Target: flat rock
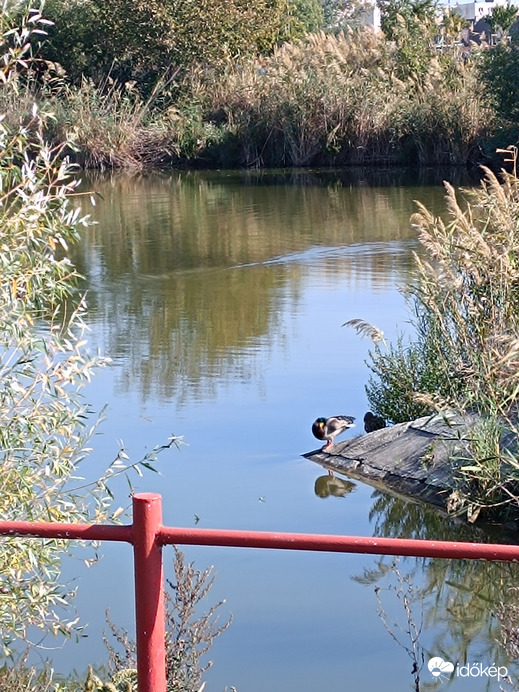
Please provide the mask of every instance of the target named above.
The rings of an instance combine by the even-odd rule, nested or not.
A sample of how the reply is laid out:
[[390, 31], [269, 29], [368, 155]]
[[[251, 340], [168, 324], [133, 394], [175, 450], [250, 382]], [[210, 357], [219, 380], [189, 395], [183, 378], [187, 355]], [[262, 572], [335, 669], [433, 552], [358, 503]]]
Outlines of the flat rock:
[[368, 483], [376, 487], [392, 491], [414, 500], [423, 500], [445, 509], [448, 497], [454, 486], [453, 475], [455, 468], [453, 459], [469, 458], [463, 438], [469, 423], [474, 419], [464, 419], [454, 415], [434, 415], [399, 424], [349, 439], [334, 445], [327, 451], [318, 450], [302, 455], [328, 469]]

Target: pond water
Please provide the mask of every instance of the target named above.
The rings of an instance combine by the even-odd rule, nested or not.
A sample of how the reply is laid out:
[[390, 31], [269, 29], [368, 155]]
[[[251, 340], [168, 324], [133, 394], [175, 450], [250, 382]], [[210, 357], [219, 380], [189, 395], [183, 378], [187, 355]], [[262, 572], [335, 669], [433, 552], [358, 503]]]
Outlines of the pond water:
[[[116, 456], [121, 441], [134, 461], [175, 433], [188, 444], [161, 454], [158, 474], [131, 477], [135, 491], [157, 491], [163, 495], [165, 524], [175, 526], [488, 541], [481, 531], [440, 517], [435, 512], [346, 479], [331, 488], [327, 472], [300, 455], [317, 447], [310, 425], [318, 415], [355, 415], [358, 425], [348, 434], [360, 434], [367, 405], [364, 386], [370, 373], [365, 364], [370, 344], [342, 323], [360, 317], [380, 327], [390, 339], [409, 331], [407, 308], [398, 288], [407, 278], [418, 242], [409, 220], [417, 198], [436, 213], [443, 213], [442, 176], [423, 173], [301, 172], [196, 172], [84, 179], [83, 187], [101, 193], [92, 215], [98, 224], [88, 229], [72, 257], [86, 278], [92, 344], [114, 360], [111, 367], [100, 372], [85, 393], [96, 413], [107, 403], [106, 418], [92, 442], [93, 452], [81, 471], [92, 479]], [[398, 597], [399, 573], [408, 580], [399, 590], [424, 588], [424, 599], [411, 599], [411, 618], [422, 627], [419, 641], [425, 657], [421, 689], [441, 689], [449, 684], [427, 671], [427, 661], [435, 655], [457, 664], [510, 665], [496, 641], [499, 626], [491, 611], [498, 602], [512, 599], [507, 587], [518, 582], [517, 566], [434, 560], [401, 560], [395, 571], [390, 557], [199, 547], [185, 547], [182, 552], [201, 570], [213, 564], [217, 578], [206, 600], [206, 608], [225, 598], [220, 621], [233, 614], [231, 627], [217, 639], [209, 654], [215, 665], [205, 674], [206, 692], [235, 688], [240, 692], [312, 692], [320, 690], [414, 690], [407, 617]], [[87, 570], [81, 550], [66, 564], [66, 573], [80, 589], [76, 600], [88, 636], [51, 654], [55, 669], [64, 673], [107, 659], [102, 640], [106, 608], [117, 625], [133, 628], [132, 552], [127, 546], [103, 544], [101, 562]], [[455, 690], [500, 690], [497, 679], [484, 676], [456, 677], [449, 687]], [[112, 487], [118, 504], [129, 505], [129, 486], [123, 478]], [[165, 554], [167, 577], [172, 578], [173, 550]], [[384, 627], [375, 586], [389, 623]]]

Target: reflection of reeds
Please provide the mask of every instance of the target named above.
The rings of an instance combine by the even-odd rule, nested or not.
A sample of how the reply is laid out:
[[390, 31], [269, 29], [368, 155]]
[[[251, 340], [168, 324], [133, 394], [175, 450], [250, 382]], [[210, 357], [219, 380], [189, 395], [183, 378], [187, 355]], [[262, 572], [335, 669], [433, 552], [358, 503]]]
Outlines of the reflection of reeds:
[[217, 383], [232, 375], [247, 380], [255, 370], [258, 353], [266, 353], [279, 331], [283, 314], [296, 312], [303, 283], [308, 273], [316, 271], [333, 286], [339, 278], [349, 282], [353, 290], [369, 282], [382, 291], [407, 269], [411, 258], [406, 252], [395, 253], [388, 241], [409, 241], [416, 233], [404, 222], [413, 207], [402, 188], [372, 189], [368, 187], [276, 185], [236, 184], [225, 175], [189, 173], [143, 177], [139, 180], [123, 176], [94, 182], [103, 198], [92, 211], [97, 224], [85, 230], [85, 241], [75, 251], [74, 261], [81, 273], [92, 278], [89, 294], [90, 313], [103, 323], [111, 357], [129, 359], [124, 376], [140, 389], [146, 399], [152, 391], [162, 398], [178, 397], [181, 402], [203, 388], [209, 397]]
[[[517, 625], [517, 592], [509, 589], [510, 585], [518, 582], [518, 564], [480, 561], [407, 559], [399, 565], [406, 581], [416, 584], [415, 598], [411, 602], [411, 608], [423, 612], [423, 633], [421, 642], [429, 657], [439, 655], [454, 663], [465, 663], [476, 649], [485, 652], [485, 662], [510, 666], [510, 659], [518, 659], [514, 648], [505, 653], [495, 613], [511, 628]], [[510, 527], [503, 529], [494, 525], [481, 527], [447, 519], [435, 509], [376, 491], [370, 518], [374, 523], [374, 536], [398, 536], [415, 539], [478, 542], [512, 542], [516, 540], [516, 532]], [[392, 569], [392, 558], [380, 557], [374, 566], [354, 578], [357, 582], [368, 585], [394, 584], [393, 589], [397, 588], [398, 582]], [[509, 629], [508, 635], [514, 635]]]
[[516, 587], [510, 587], [507, 582], [507, 587], [496, 608], [496, 614], [501, 626], [498, 641], [504, 648], [511, 661], [515, 661], [515, 669], [508, 682], [511, 686], [500, 688], [507, 692], [516, 688], [516, 683], [518, 675], [517, 662], [519, 658], [519, 589]]

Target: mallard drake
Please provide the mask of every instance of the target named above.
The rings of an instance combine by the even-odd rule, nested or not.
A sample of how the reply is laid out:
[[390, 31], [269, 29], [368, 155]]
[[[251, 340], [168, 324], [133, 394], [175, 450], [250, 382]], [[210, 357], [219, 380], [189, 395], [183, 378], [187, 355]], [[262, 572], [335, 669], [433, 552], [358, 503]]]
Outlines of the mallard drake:
[[386, 421], [380, 416], [375, 415], [368, 411], [364, 417], [364, 428], [366, 433], [368, 433], [385, 428], [386, 426]]
[[327, 444], [322, 449], [323, 452], [333, 445], [333, 441], [336, 437], [347, 429], [354, 426], [355, 417], [339, 415], [327, 418], [320, 417], [315, 420], [312, 426], [312, 432], [317, 439], [322, 440], [326, 440]]

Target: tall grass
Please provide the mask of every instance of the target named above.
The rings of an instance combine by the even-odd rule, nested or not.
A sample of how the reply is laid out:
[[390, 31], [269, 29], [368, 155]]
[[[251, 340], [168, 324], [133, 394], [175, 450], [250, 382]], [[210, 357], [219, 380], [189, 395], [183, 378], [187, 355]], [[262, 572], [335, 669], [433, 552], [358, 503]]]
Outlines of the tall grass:
[[320, 33], [307, 35], [302, 41], [283, 45], [262, 61], [232, 64], [222, 73], [201, 70], [189, 76], [189, 98], [194, 98], [204, 105], [207, 118], [225, 125], [238, 150], [240, 163], [244, 165], [297, 166], [313, 164], [354, 164], [371, 162], [444, 163], [464, 163], [468, 149], [490, 120], [490, 113], [479, 95], [474, 67], [452, 56], [431, 56], [424, 76], [402, 80], [398, 78], [399, 55], [395, 45], [368, 28], [335, 35]]
[[71, 86], [62, 80], [51, 91], [47, 98], [55, 116], [55, 130], [51, 135], [59, 141], [72, 133], [76, 144], [76, 162], [86, 168], [124, 168], [133, 170], [157, 166], [177, 158], [179, 153], [175, 138], [175, 130], [164, 116], [158, 117], [154, 107], [154, 101], [163, 86], [160, 82], [149, 98], [144, 99], [133, 89], [131, 84], [121, 85], [110, 79], [105, 80], [101, 85], [96, 85], [90, 80], [84, 79], [79, 86]]
[[491, 125], [494, 118], [479, 89], [475, 63], [462, 61], [455, 53], [438, 55], [426, 53], [419, 72], [400, 80], [401, 56], [396, 45], [366, 27], [335, 35], [319, 32], [277, 48], [272, 55], [254, 60], [230, 61], [218, 68], [196, 67], [163, 83], [159, 81], [149, 97], [144, 98], [133, 84], [122, 85], [106, 77], [101, 85], [85, 79], [76, 87], [68, 83], [63, 75], [53, 76], [52, 67], [44, 77], [26, 84], [27, 99], [13, 102], [0, 93], [0, 108], [22, 121], [35, 98], [56, 116], [51, 136], [61, 142], [73, 131], [77, 144], [76, 160], [85, 167], [121, 167], [133, 169], [192, 162], [204, 165], [259, 166], [349, 165], [362, 163], [465, 164], [470, 147]]
[[446, 200], [449, 218], [446, 223], [433, 215], [422, 205], [412, 219], [420, 233], [420, 241], [426, 252], [426, 259], [415, 256], [416, 276], [407, 289], [417, 338], [407, 348], [393, 349], [387, 354], [379, 348], [372, 354], [372, 368], [376, 377], [368, 386], [368, 395], [375, 410], [387, 412], [395, 401], [410, 399], [430, 411], [454, 408], [463, 414], [477, 414], [466, 437], [466, 456], [457, 460], [461, 506], [475, 519], [483, 508], [491, 515], [519, 517], [519, 433], [518, 410], [519, 384], [519, 181], [514, 176], [503, 173], [502, 182], [487, 169], [484, 180], [478, 189], [464, 191], [461, 199], [452, 186], [446, 183]]

